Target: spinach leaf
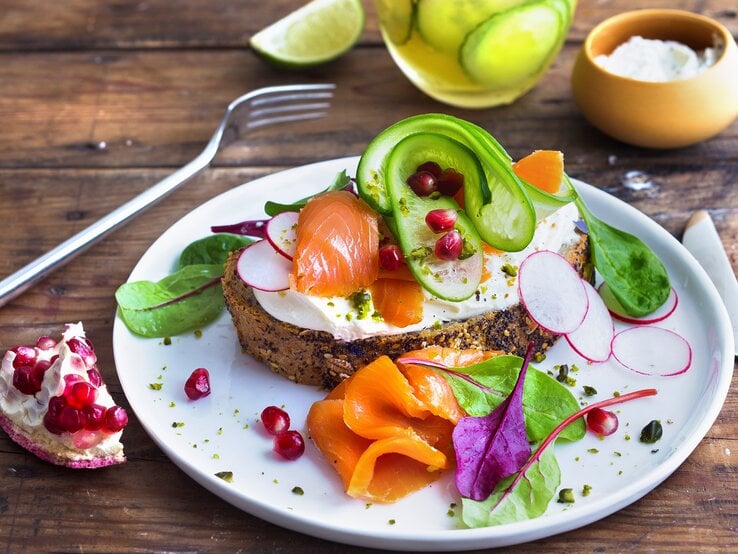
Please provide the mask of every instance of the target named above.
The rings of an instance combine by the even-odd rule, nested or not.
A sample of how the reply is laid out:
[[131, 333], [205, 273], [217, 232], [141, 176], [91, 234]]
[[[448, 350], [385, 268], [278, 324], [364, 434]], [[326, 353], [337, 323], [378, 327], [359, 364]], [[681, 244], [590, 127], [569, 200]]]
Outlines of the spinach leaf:
[[119, 314], [129, 330], [136, 334], [150, 338], [171, 336], [202, 327], [217, 318], [224, 306], [224, 301], [220, 281], [223, 271], [223, 264], [201, 264], [187, 266], [157, 282], [141, 281], [126, 283], [120, 286], [115, 294], [119, 307]]
[[[517, 381], [522, 359], [516, 356], [507, 355], [495, 357], [475, 365], [444, 372], [461, 407], [471, 416], [484, 416], [501, 404], [505, 397], [509, 395]], [[556, 380], [531, 366], [525, 380], [522, 399], [528, 441], [538, 442], [550, 433], [560, 421], [579, 409], [579, 405], [570, 391]], [[583, 421], [578, 421], [564, 430], [560, 437], [564, 440], [575, 441], [583, 437], [586, 429]]]
[[546, 510], [560, 484], [560, 469], [553, 451], [546, 449], [525, 468], [522, 474], [518, 474], [500, 482], [491, 496], [482, 502], [466, 498], [462, 498], [462, 520], [470, 527], [481, 527], [497, 525], [535, 518], [543, 514]]
[[200, 264], [225, 264], [230, 252], [236, 251], [253, 242], [251, 238], [228, 233], [218, 233], [195, 241], [188, 245], [181, 253], [178, 262], [178, 270], [186, 266]]
[[[267, 214], [272, 217], [280, 213], [287, 211], [300, 211], [314, 195], [311, 195], [290, 204], [285, 204], [269, 201], [265, 203], [264, 209]], [[332, 183], [325, 189], [316, 195], [327, 192], [345, 189], [351, 185], [351, 180], [344, 169], [336, 175]]]
[[577, 195], [575, 202], [588, 229], [592, 261], [614, 295], [629, 315], [640, 317], [649, 314], [662, 305], [669, 296], [671, 287], [667, 272], [661, 261], [642, 240], [631, 234], [611, 226], [598, 218], [588, 209], [581, 197]]
[[461, 418], [454, 429], [452, 435], [457, 464], [455, 476], [456, 487], [463, 496], [480, 501], [488, 498], [499, 482], [506, 477], [516, 473], [529, 457], [532, 451], [527, 439], [522, 404], [523, 386], [533, 348], [529, 347], [516, 383], [511, 393], [488, 415], [479, 417], [469, 416]]

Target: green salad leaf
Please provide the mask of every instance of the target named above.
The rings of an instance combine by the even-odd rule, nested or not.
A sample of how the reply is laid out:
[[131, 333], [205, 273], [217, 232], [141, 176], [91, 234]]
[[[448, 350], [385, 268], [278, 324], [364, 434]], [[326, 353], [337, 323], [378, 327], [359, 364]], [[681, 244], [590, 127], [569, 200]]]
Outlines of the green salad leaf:
[[253, 239], [244, 236], [227, 233], [219, 233], [195, 241], [188, 245], [182, 252], [178, 260], [178, 270], [186, 266], [198, 264], [224, 264], [226, 261], [230, 252], [236, 251], [254, 242]]
[[313, 196], [327, 192], [345, 189], [351, 185], [351, 180], [344, 169], [335, 176], [333, 182], [325, 189], [319, 193], [301, 199], [293, 203], [286, 204], [270, 201], [266, 201], [264, 208], [266, 214], [272, 217], [280, 213], [287, 211], [300, 211]]
[[150, 338], [172, 336], [204, 326], [218, 317], [224, 306], [224, 301], [220, 282], [223, 272], [222, 264], [189, 265], [157, 282], [145, 281], [132, 282], [121, 285], [115, 293], [119, 308], [119, 314], [129, 330], [136, 334]]
[[[518, 378], [523, 359], [512, 354], [491, 358], [483, 362], [466, 367], [444, 372], [461, 407], [471, 416], [484, 416], [500, 405], [512, 391]], [[523, 407], [528, 441], [537, 442], [544, 438], [564, 419], [579, 409], [576, 399], [569, 390], [553, 378], [531, 366], [524, 383], [523, 394]], [[561, 440], [576, 441], [582, 438], [586, 431], [584, 422], [580, 420], [567, 427], [560, 435]]]
[[560, 484], [560, 469], [553, 450], [547, 449], [525, 469], [521, 479], [518, 474], [510, 476], [498, 484], [491, 496], [483, 501], [477, 501], [464, 497], [462, 501], [462, 518], [465, 524], [472, 528], [491, 526], [521, 521], [538, 517], [546, 511]]
[[115, 294], [121, 319], [132, 333], [148, 338], [158, 338], [172, 336], [203, 327], [216, 319], [224, 309], [224, 299], [220, 282], [229, 253], [238, 250], [254, 241], [250, 238], [226, 233], [220, 233], [194, 241], [183, 250], [178, 260], [176, 272], [156, 282], [148, 281], [137, 281], [120, 285]]
[[588, 208], [581, 197], [577, 196], [575, 202], [588, 229], [590, 243], [592, 262], [614, 295], [629, 315], [639, 317], [649, 314], [662, 305], [667, 299], [671, 290], [668, 274], [662, 262], [650, 248], [638, 237], [609, 225], [595, 216]]

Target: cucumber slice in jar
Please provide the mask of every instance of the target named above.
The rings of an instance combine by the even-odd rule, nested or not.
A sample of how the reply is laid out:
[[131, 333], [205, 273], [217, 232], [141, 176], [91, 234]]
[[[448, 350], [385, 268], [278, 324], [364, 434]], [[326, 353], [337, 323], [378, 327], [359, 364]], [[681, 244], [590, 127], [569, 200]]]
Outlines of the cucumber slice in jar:
[[[453, 167], [464, 175], [465, 183], [477, 183], [484, 179], [484, 172], [474, 153], [460, 142], [436, 133], [416, 133], [404, 138], [392, 149], [387, 162], [387, 188], [392, 207], [392, 214], [399, 243], [411, 271], [420, 284], [432, 295], [448, 301], [462, 301], [472, 296], [477, 289], [481, 280], [484, 258], [481, 240], [473, 224], [451, 197], [418, 196], [406, 183], [407, 178], [415, 172], [418, 165], [428, 161], [434, 161], [442, 167]], [[425, 221], [427, 213], [436, 209], [451, 209], [457, 211], [457, 219], [454, 226], [463, 239], [463, 250], [457, 260], [443, 260], [435, 255], [435, 244], [445, 233], [434, 233]]]
[[438, 51], [456, 57], [459, 49], [465, 38], [474, 28], [494, 14], [521, 4], [525, 0], [418, 0], [417, 7], [417, 29], [424, 41]]
[[461, 46], [460, 55], [461, 65], [472, 80], [483, 86], [498, 88], [513, 87], [539, 72], [550, 60], [557, 50], [564, 27], [560, 11], [547, 0], [529, 3], [499, 14], [494, 15], [481, 24], [468, 35]]
[[375, 0], [375, 5], [380, 22], [381, 28], [390, 42], [395, 45], [401, 45], [407, 42], [410, 38], [412, 30], [414, 11], [414, 5], [413, 0]]

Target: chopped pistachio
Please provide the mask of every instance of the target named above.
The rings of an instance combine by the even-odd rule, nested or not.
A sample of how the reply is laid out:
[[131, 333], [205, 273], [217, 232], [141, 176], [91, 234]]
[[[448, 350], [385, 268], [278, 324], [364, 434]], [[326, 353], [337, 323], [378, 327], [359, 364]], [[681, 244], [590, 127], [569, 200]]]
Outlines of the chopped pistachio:
[[293, 494], [300, 495], [300, 496], [304, 495], [304, 490], [299, 486], [294, 486], [291, 491]]
[[572, 488], [564, 488], [559, 491], [558, 500], [556, 500], [560, 503], [574, 503], [575, 500]]
[[583, 486], [582, 495], [585, 497], [590, 495], [592, 489], [591, 485], [586, 484]]
[[162, 383], [149, 383], [149, 385], [148, 385], [150, 389], [158, 391], [162, 389]]
[[233, 472], [231, 471], [223, 471], [215, 473], [215, 476], [229, 483], [233, 483]]

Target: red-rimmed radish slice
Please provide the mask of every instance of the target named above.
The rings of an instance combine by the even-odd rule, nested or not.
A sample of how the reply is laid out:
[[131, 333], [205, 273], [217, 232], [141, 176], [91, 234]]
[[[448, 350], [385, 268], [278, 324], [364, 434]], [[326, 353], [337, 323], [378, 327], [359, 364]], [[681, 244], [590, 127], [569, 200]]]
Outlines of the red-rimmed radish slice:
[[255, 289], [271, 292], [289, 289], [289, 275], [292, 270], [292, 263], [277, 252], [267, 240], [261, 240], [250, 245], [243, 249], [238, 259], [236, 268], [239, 276], [245, 283]]
[[518, 274], [519, 290], [521, 300], [531, 318], [539, 325], [549, 331], [558, 334], [567, 334], [578, 328], [584, 319], [588, 309], [588, 297], [579, 275], [564, 257], [554, 251], [543, 250], [532, 253], [521, 262]]
[[278, 253], [290, 260], [294, 257], [296, 245], [296, 230], [299, 214], [298, 212], [290, 211], [278, 213], [266, 224], [266, 237], [269, 242]]
[[593, 286], [587, 280], [582, 280], [588, 299], [588, 309], [584, 319], [579, 327], [565, 336], [571, 347], [581, 356], [592, 362], [603, 362], [610, 358], [611, 352], [611, 346], [614, 335], [614, 323], [607, 307]]
[[602, 283], [598, 289], [598, 293], [614, 318], [624, 322], [634, 324], [649, 324], [656, 323], [665, 319], [671, 315], [675, 310], [678, 304], [678, 296], [675, 289], [672, 286], [671, 291], [664, 304], [652, 313], [642, 317], [637, 317], [628, 315], [625, 310], [617, 299], [613, 294], [607, 283]]
[[654, 326], [639, 326], [626, 329], [616, 334], [612, 342], [612, 349], [613, 355], [618, 362], [627, 368], [639, 374], [651, 376], [674, 376], [685, 372], [690, 367], [692, 358], [692, 349], [688, 342], [680, 335], [670, 330]]

